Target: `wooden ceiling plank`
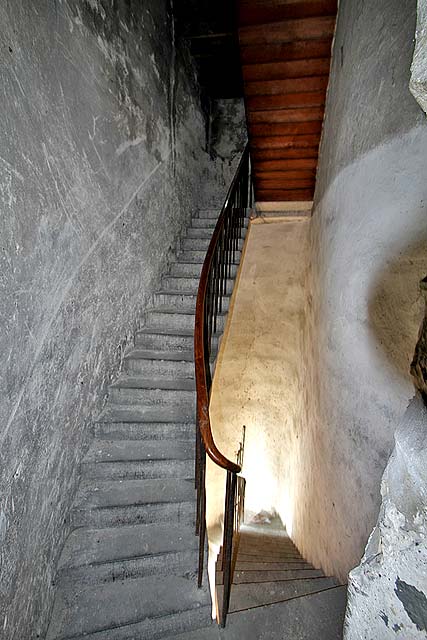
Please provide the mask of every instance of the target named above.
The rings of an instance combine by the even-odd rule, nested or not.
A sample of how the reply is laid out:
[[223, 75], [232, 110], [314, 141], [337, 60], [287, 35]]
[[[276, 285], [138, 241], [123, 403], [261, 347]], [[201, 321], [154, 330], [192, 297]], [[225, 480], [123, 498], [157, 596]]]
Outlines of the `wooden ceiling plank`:
[[307, 148], [269, 149], [253, 149], [251, 145], [251, 156], [258, 165], [258, 160], [277, 160], [300, 159], [314, 159], [317, 164], [318, 151], [316, 147]]
[[330, 65], [330, 58], [314, 58], [316, 59], [293, 60], [289, 61], [271, 62], [259, 64], [243, 65], [242, 70], [244, 82], [262, 81], [271, 80], [281, 80], [287, 78], [297, 78], [329, 75]]
[[246, 96], [263, 95], [279, 95], [289, 93], [320, 91], [326, 90], [328, 83], [328, 75], [323, 76], [299, 78], [291, 78], [276, 80], [245, 82], [245, 92]]
[[289, 0], [275, 1], [263, 1], [262, 3], [246, 2], [240, 2], [239, 11], [239, 24], [244, 25], [250, 25], [283, 20], [290, 19], [329, 15], [336, 16], [337, 4], [336, 0]]
[[272, 159], [259, 159], [256, 163], [256, 171], [288, 171], [312, 169], [316, 171], [317, 161], [317, 157], [315, 158]]
[[255, 180], [295, 180], [314, 179], [316, 175], [316, 171], [314, 167], [313, 169], [279, 170], [255, 171], [254, 176]]
[[256, 190], [256, 200], [260, 202], [269, 202], [292, 201], [309, 201], [313, 199], [314, 189], [288, 190], [283, 190], [280, 189], [276, 190]]
[[317, 40], [299, 41], [282, 43], [242, 46], [240, 55], [242, 64], [245, 65], [288, 60], [327, 58], [331, 55], [332, 38], [328, 38], [323, 40]]
[[264, 190], [287, 189], [294, 189], [313, 188], [315, 185], [315, 179], [288, 179], [286, 180], [255, 180], [256, 190]]
[[251, 140], [251, 149], [255, 150], [262, 149], [296, 149], [317, 148], [319, 144], [320, 136], [319, 134], [310, 134], [304, 135], [295, 135], [277, 136], [253, 138]]
[[282, 123], [266, 123], [253, 125], [249, 123], [249, 136], [252, 138], [268, 136], [293, 135], [314, 134], [320, 134], [322, 127], [322, 121], [308, 121], [306, 122]]
[[247, 114], [249, 126], [261, 124], [272, 124], [317, 121], [323, 121], [324, 110], [322, 106], [317, 107], [301, 108], [288, 108], [273, 110], [248, 112]]
[[323, 106], [325, 102], [326, 92], [308, 92], [291, 94], [274, 96], [258, 96], [248, 97], [246, 101], [246, 106], [249, 111], [253, 111], [260, 110], [264, 111], [270, 109], [275, 110], [279, 108], [296, 107], [302, 107]]
[[266, 23], [248, 26], [239, 27], [239, 39], [242, 46], [248, 45], [290, 42], [298, 40], [319, 39], [324, 39], [333, 36], [335, 24], [335, 16], [323, 16], [317, 17]]

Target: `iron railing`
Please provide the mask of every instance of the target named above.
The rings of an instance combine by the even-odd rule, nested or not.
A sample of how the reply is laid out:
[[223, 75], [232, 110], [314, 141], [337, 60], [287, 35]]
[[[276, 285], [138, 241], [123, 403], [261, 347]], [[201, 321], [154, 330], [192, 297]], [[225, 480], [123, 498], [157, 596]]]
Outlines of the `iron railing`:
[[224, 627], [228, 610], [232, 577], [233, 539], [238, 530], [243, 513], [244, 492], [245, 480], [237, 475], [241, 472], [243, 449], [241, 445], [236, 463], [224, 456], [215, 444], [210, 423], [209, 406], [212, 383], [212, 359], [214, 347], [218, 346], [217, 336], [218, 316], [222, 313], [224, 297], [228, 293], [227, 289], [248, 210], [252, 206], [253, 194], [249, 149], [247, 145], [243, 154], [218, 219], [202, 268], [196, 304], [194, 342], [195, 372], [197, 399], [195, 475], [195, 483], [197, 494], [196, 532], [199, 537], [198, 585], [201, 586], [203, 577], [206, 531], [206, 456], [227, 472], [224, 512], [223, 558], [223, 574], [224, 578], [223, 601], [220, 607], [220, 624]]

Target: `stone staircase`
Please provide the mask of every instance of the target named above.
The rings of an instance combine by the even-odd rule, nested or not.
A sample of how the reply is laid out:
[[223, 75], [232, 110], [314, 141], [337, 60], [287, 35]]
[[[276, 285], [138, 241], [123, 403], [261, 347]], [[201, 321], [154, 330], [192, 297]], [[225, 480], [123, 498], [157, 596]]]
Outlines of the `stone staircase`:
[[[346, 586], [339, 584], [335, 578], [325, 576], [323, 572], [310, 564], [302, 557], [282, 526], [278, 527], [263, 525], [243, 525], [240, 531], [237, 552], [234, 557], [234, 570], [230, 596], [230, 603], [225, 629], [212, 625], [199, 630], [176, 635], [177, 640], [342, 640], [344, 615], [346, 606]], [[216, 565], [216, 585], [217, 607], [221, 608], [223, 591], [222, 552], [221, 548]]]
[[[235, 559], [229, 610], [229, 615], [277, 603], [283, 603], [293, 599], [335, 588], [340, 586], [335, 578], [325, 576], [321, 570], [315, 568], [304, 559], [284, 530], [271, 531], [265, 526], [251, 526], [243, 525], [240, 532], [238, 547]], [[216, 587], [219, 606], [222, 601], [223, 587], [222, 554], [221, 548], [216, 565]]]
[[[82, 464], [82, 478], [72, 510], [72, 531], [65, 544], [57, 570], [57, 590], [47, 640], [57, 640], [89, 638], [95, 640], [156, 640], [211, 627], [211, 602], [205, 578], [205, 588], [198, 590], [196, 577], [198, 540], [194, 532], [195, 504], [194, 474], [195, 396], [193, 341], [196, 296], [201, 268], [216, 221], [219, 209], [206, 209], [193, 218], [177, 258], [162, 281], [162, 289], [155, 294], [153, 308], [147, 312], [145, 325], [136, 335], [134, 348], [126, 354], [123, 371], [118, 380], [111, 386], [107, 406], [95, 426], [95, 439]], [[224, 327], [229, 300], [228, 296], [218, 323], [213, 345], [216, 350]], [[243, 244], [242, 238], [231, 272], [229, 294], [235, 278]]]

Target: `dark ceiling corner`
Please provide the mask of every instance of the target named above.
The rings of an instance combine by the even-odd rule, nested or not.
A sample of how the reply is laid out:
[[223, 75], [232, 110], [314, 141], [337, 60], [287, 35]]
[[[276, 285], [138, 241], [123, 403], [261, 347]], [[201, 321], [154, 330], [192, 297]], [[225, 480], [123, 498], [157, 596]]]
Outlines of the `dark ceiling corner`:
[[174, 7], [176, 26], [178, 36], [187, 40], [198, 69], [200, 85], [206, 96], [212, 98], [232, 98], [243, 97], [243, 86], [240, 59], [237, 26], [236, 3], [232, 0], [175, 0]]

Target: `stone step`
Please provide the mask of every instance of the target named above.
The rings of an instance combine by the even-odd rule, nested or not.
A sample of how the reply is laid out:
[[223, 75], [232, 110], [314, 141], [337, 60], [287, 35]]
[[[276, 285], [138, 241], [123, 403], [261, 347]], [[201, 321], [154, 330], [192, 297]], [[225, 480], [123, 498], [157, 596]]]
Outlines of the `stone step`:
[[[181, 245], [181, 249], [184, 251], [202, 251], [206, 252], [210, 244], [211, 238], [197, 238], [187, 237], [182, 240]], [[244, 237], [241, 237], [237, 242], [237, 248], [241, 251], [243, 247], [244, 243]], [[245, 235], [245, 231], [242, 229], [242, 236]]]
[[[231, 613], [246, 610], [250, 608], [282, 602], [298, 597], [300, 597], [338, 586], [336, 582], [333, 578], [321, 577], [316, 578], [308, 578], [286, 581], [280, 581], [267, 582], [260, 584], [233, 584], [231, 591], [229, 612]], [[223, 585], [218, 585], [217, 589], [219, 600], [221, 602]]]
[[310, 564], [306, 562], [295, 561], [269, 562], [265, 563], [261, 561], [257, 562], [243, 562], [237, 559], [235, 566], [235, 571], [273, 571], [280, 570], [278, 571], [300, 569], [313, 569], [314, 567]]
[[298, 550], [295, 545], [290, 542], [285, 544], [278, 544], [277, 546], [265, 544], [265, 545], [259, 547], [255, 545], [243, 543], [240, 540], [239, 546], [239, 550], [241, 553], [263, 555], [261, 554], [278, 555], [282, 553], [287, 553], [291, 552], [299, 554]]
[[[178, 258], [178, 262], [191, 263], [198, 263], [201, 267], [206, 257], [206, 251], [193, 249], [193, 250], [188, 249], [184, 249], [179, 253]], [[241, 256], [241, 250], [235, 250], [234, 258], [231, 262], [238, 266]]]
[[113, 480], [122, 480], [166, 478], [173, 478], [190, 479], [194, 478], [194, 460], [159, 460], [155, 461], [145, 460], [138, 460], [134, 461], [105, 462], [101, 463], [82, 463], [82, 477], [86, 479]]
[[156, 422], [148, 423], [134, 422], [97, 422], [95, 425], [95, 437], [99, 439], [144, 441], [149, 440], [161, 440], [175, 438], [179, 440], [185, 440], [194, 443], [195, 431], [195, 425], [191, 423], [167, 422], [162, 423]]
[[191, 219], [191, 228], [195, 229], [196, 228], [208, 229], [212, 235], [213, 232], [215, 228], [217, 221], [216, 219], [212, 218], [200, 218], [196, 217]]
[[[249, 563], [251, 562], [256, 563], [261, 561], [265, 564], [271, 563], [275, 564], [279, 562], [285, 562], [300, 563], [305, 564], [305, 560], [299, 554], [291, 553], [284, 553], [275, 555], [261, 554], [253, 555], [255, 554], [247, 554], [241, 553], [239, 548], [238, 557], [238, 562], [243, 563]], [[218, 562], [221, 563], [222, 559], [222, 555], [221, 551], [218, 555]]]
[[182, 405], [178, 406], [160, 406], [152, 405], [148, 406], [142, 405], [124, 405], [108, 402], [105, 408], [98, 418], [98, 422], [115, 423], [113, 422], [124, 423], [176, 423], [174, 422], [183, 423], [194, 422], [195, 416], [194, 410], [190, 407]]
[[[202, 263], [185, 263], [184, 260], [179, 259], [178, 261], [171, 263], [169, 275], [175, 277], [195, 277], [198, 279], [200, 278]], [[238, 265], [234, 264], [230, 266], [229, 273], [229, 277], [235, 278], [238, 269]]]
[[91, 584], [155, 574], [160, 575], [177, 575], [194, 574], [197, 567], [198, 540], [192, 527], [180, 525], [157, 524], [135, 525], [97, 529], [78, 528], [69, 535], [62, 552], [58, 567], [60, 581], [78, 581], [82, 584]]
[[192, 352], [162, 352], [151, 350], [134, 349], [127, 353], [124, 359], [124, 370], [131, 374], [137, 373], [146, 377], [159, 378], [176, 378], [194, 378], [194, 364]]
[[215, 225], [205, 226], [198, 226], [192, 227], [194, 226], [188, 228], [186, 234], [186, 238], [199, 238], [210, 239], [212, 238]]
[[160, 479], [114, 480], [86, 480], [81, 482], [74, 504], [71, 515], [71, 522], [73, 527], [97, 527], [116, 526], [128, 524], [147, 524], [157, 522], [171, 522], [189, 525], [193, 524], [195, 511], [195, 500], [194, 481], [190, 479]]
[[198, 216], [199, 218], [208, 219], [215, 219], [215, 221], [218, 219], [222, 208], [222, 204], [217, 207], [203, 207], [199, 209]]
[[172, 380], [165, 378], [156, 380], [144, 378], [136, 376], [128, 376], [122, 375], [116, 383], [110, 386], [109, 395], [109, 400], [114, 404], [122, 404], [129, 405], [139, 404], [146, 407], [151, 406], [160, 408], [169, 406], [190, 408], [195, 407], [195, 381], [192, 379], [182, 379]]
[[[249, 570], [245, 571], [235, 571], [233, 574], [233, 584], [258, 583], [262, 583], [291, 580], [305, 578], [310, 578], [325, 577], [321, 570], [313, 569], [294, 569], [296, 570], [279, 571], [275, 570], [271, 571], [253, 571]], [[223, 584], [223, 576], [222, 572], [217, 572], [217, 584]]]
[[[218, 219], [206, 217], [201, 218], [194, 217], [191, 222], [191, 228], [202, 228], [209, 229], [211, 234], [212, 235], [216, 225]], [[244, 228], [247, 228], [249, 224], [249, 218], [246, 217], [244, 220]]]
[[144, 441], [136, 442], [132, 440], [127, 441], [123, 440], [119, 441], [115, 440], [96, 440], [92, 444], [84, 459], [85, 462], [95, 463], [116, 462], [146, 460], [156, 461], [165, 460], [186, 460], [193, 459], [194, 453], [192, 445], [186, 441], [182, 441], [173, 439], [161, 441], [156, 440], [152, 441]]
[[195, 312], [197, 294], [177, 291], [170, 291], [160, 290], [154, 294], [154, 306], [165, 306], [173, 308], [178, 311], [185, 310], [183, 311]]
[[[154, 294], [154, 302], [156, 306], [165, 306], [176, 309], [178, 311], [195, 312], [197, 294], [186, 293], [178, 291], [160, 291]], [[230, 296], [224, 295], [222, 299], [222, 311], [224, 312], [228, 311], [230, 299]]]
[[[195, 390], [195, 384], [194, 379], [189, 377], [185, 378], [173, 377], [160, 377], [156, 379], [135, 374], [131, 375], [128, 375], [122, 372], [117, 381], [110, 385], [110, 391], [124, 389], [132, 389], [154, 391], [159, 390], [184, 392], [189, 392]], [[155, 403], [158, 400], [156, 396]]]
[[169, 350], [174, 352], [181, 351], [193, 353], [194, 339], [194, 333], [193, 328], [190, 330], [168, 330], [163, 328], [146, 326], [135, 334], [135, 346], [140, 348], [163, 351]]
[[230, 640], [342, 640], [344, 616], [346, 607], [346, 587], [337, 587], [284, 602], [260, 607], [228, 615], [226, 630], [223, 632], [219, 630], [217, 625], [211, 625], [193, 632], [186, 632], [174, 636], [174, 640], [218, 640], [223, 637]]
[[[191, 278], [167, 276], [162, 281], [162, 290], [167, 291], [190, 293], [197, 296], [200, 279], [195, 277]], [[226, 280], [226, 295], [231, 295], [234, 284], [234, 279], [231, 278]]]
[[[147, 312], [146, 317], [146, 324], [145, 329], [147, 330], [156, 328], [157, 330], [170, 331], [194, 332], [195, 316], [195, 312], [186, 312], [182, 309], [179, 313], [173, 308], [165, 306], [159, 306], [154, 309]], [[222, 332], [225, 325], [225, 318], [224, 313], [218, 315], [217, 320], [217, 332]]]
[[177, 478], [194, 478], [194, 443], [188, 441], [170, 440], [160, 441], [156, 440], [152, 441], [116, 440], [109, 441], [95, 439], [83, 461], [82, 468], [82, 474], [83, 478], [102, 479], [110, 479]]
[[147, 576], [130, 580], [122, 580], [96, 585], [88, 585], [82, 588], [78, 585], [72, 584], [58, 592], [54, 606], [52, 618], [46, 640], [59, 640], [89, 638], [100, 640], [127, 640], [139, 638], [146, 640], [156, 640], [167, 635], [172, 636], [209, 624], [210, 606], [209, 593], [204, 589], [198, 589], [195, 579], [171, 575], [173, 576]]

